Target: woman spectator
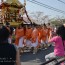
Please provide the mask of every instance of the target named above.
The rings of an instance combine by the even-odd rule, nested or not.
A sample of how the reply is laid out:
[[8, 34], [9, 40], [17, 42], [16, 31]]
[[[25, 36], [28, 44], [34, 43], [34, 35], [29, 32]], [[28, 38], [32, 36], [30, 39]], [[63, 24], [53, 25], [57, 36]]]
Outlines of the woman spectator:
[[[57, 35], [53, 37], [53, 38], [49, 40], [49, 44], [50, 42], [54, 42], [54, 47], [55, 45], [54, 49], [54, 52], [51, 53], [45, 56], [46, 61], [47, 61], [54, 58], [58, 59], [64, 57], [65, 55], [65, 29], [64, 25], [62, 25], [59, 27], [58, 28], [56, 31], [56, 33]], [[51, 65], [51, 64], [50, 63], [50, 65]]]

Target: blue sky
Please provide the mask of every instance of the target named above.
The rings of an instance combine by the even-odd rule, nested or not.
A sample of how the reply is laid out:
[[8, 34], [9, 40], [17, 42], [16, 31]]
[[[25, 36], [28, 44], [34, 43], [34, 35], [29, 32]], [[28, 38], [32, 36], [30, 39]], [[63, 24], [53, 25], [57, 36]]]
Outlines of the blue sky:
[[[32, 12], [34, 12], [39, 11], [44, 12], [45, 15], [50, 15], [48, 16], [52, 18], [55, 17], [59, 17], [57, 16], [61, 17], [64, 16], [65, 18], [65, 14], [54, 11], [46, 8], [32, 3], [26, 0], [26, 7], [27, 11]], [[62, 3], [57, 0], [35, 0], [42, 3], [53, 7], [61, 10], [65, 11], [65, 4]], [[22, 3], [23, 3], [24, 0], [18, 0]], [[65, 0], [61, 0], [64, 2], [65, 2]], [[33, 0], [31, 0], [31, 1], [32, 1]]]
[[[36, 4], [34, 4], [30, 2], [27, 0], [26, 1], [26, 8], [28, 12], [38, 12], [36, 11], [44, 12], [44, 15], [47, 15], [51, 18], [60, 16], [58, 17], [64, 17], [65, 19], [65, 14], [54, 11], [41, 6], [40, 6]], [[63, 11], [65, 11], [65, 4], [62, 3], [57, 0], [35, 0], [42, 3], [53, 7], [59, 9]], [[18, 0], [22, 3], [25, 1], [23, 0]], [[65, 0], [60, 0], [64, 2], [65, 2]], [[0, 1], [1, 1], [2, 0], [0, 0]], [[33, 0], [31, 0], [31, 1], [32, 1]]]

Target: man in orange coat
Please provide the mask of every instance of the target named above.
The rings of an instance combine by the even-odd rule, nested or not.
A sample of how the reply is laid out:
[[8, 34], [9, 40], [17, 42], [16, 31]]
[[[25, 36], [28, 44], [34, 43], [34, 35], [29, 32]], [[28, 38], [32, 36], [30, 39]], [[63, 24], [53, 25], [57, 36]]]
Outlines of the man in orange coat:
[[24, 44], [23, 41], [24, 43], [24, 29], [20, 24], [19, 26], [16, 30], [16, 35], [15, 33], [16, 40], [15, 38], [15, 43], [19, 49], [20, 53], [22, 48], [23, 51]]
[[48, 46], [47, 44], [48, 42], [47, 43], [48, 39], [48, 30], [46, 24], [44, 24], [43, 31], [42, 32], [41, 43], [45, 48], [46, 50]]
[[52, 28], [49, 22], [47, 27], [48, 31], [48, 40], [50, 40], [52, 33]]
[[33, 30], [30, 24], [28, 25], [27, 25], [25, 33], [25, 39], [26, 41], [25, 42], [27, 47], [31, 48], [31, 40], [32, 30]]
[[41, 46], [41, 38], [43, 33], [43, 29], [42, 26], [39, 25], [37, 28], [38, 32], [38, 48], [42, 47]]
[[44, 44], [43, 40], [44, 41], [46, 41], [46, 34], [47, 36], [46, 32], [42, 26], [40, 26], [38, 30], [38, 46], [42, 48], [43, 48]]
[[38, 31], [36, 27], [33, 29], [32, 36], [31, 41], [32, 41], [31, 45], [33, 48], [33, 53], [34, 55], [37, 51], [38, 41]]

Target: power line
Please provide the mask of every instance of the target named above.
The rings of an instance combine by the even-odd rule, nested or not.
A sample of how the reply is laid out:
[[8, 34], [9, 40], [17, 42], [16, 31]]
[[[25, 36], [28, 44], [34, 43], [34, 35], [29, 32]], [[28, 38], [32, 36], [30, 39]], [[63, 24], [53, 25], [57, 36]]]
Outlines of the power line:
[[57, 0], [60, 2], [64, 4], [65, 4], [65, 2], [61, 1], [63, 0]]
[[[62, 13], [64, 13], [65, 15], [65, 11], [60, 10], [50, 6], [39, 2], [34, 0], [31, 2], [33, 2], [39, 5], [52, 10]], [[29, 1], [30, 1], [31, 0], [29, 0]]]
[[64, 11], [58, 9], [45, 4], [41, 3], [37, 1], [33, 0], [34, 1], [43, 5], [44, 5], [49, 8], [53, 9], [57, 11], [64, 12]]
[[30, 2], [38, 5], [49, 9], [54, 11], [59, 12], [65, 14], [65, 11], [63, 11], [61, 10], [50, 6], [42, 3], [35, 0], [31, 1], [32, 0], [27, 0]]

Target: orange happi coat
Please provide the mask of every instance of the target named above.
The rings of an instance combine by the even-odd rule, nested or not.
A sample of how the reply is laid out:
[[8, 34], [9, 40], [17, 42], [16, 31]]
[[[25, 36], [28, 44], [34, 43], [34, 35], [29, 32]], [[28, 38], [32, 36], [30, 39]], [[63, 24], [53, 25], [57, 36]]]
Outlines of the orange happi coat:
[[31, 40], [29, 39], [31, 39], [32, 32], [32, 28], [26, 28], [25, 35], [25, 39]]
[[22, 28], [20, 29], [16, 29], [16, 35], [15, 44], [18, 45], [19, 39], [24, 36], [24, 29]]
[[47, 29], [43, 29], [42, 31], [42, 35], [41, 39], [44, 41], [48, 40], [47, 39], [48, 33], [47, 35], [48, 31]]
[[38, 43], [41, 43], [41, 38], [43, 33], [43, 29], [41, 28], [39, 28], [38, 31]]
[[38, 37], [38, 30], [35, 28], [32, 33], [32, 35], [31, 39], [32, 43], [36, 42], [36, 40]]
[[48, 34], [47, 32], [48, 36], [48, 39], [52, 38], [51, 37], [52, 28], [51, 30], [51, 28], [47, 28], [48, 30]]

